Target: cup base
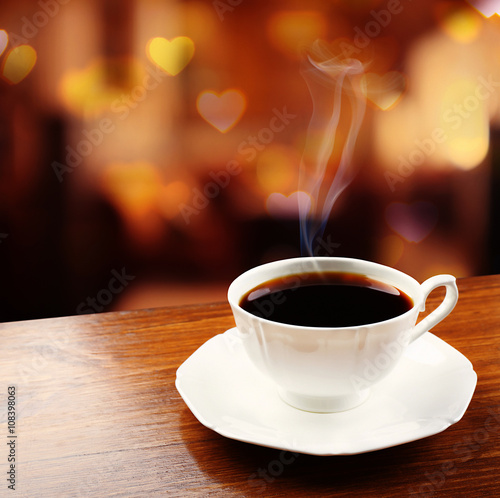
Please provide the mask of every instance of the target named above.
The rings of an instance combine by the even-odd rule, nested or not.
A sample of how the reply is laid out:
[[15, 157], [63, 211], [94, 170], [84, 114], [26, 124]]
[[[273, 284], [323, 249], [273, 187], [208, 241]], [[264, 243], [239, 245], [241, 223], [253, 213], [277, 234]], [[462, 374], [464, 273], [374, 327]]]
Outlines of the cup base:
[[305, 411], [319, 413], [330, 413], [346, 411], [354, 408], [365, 402], [368, 398], [370, 393], [369, 389], [361, 390], [351, 394], [328, 397], [312, 396], [299, 394], [278, 388], [279, 395], [284, 402], [295, 408]]

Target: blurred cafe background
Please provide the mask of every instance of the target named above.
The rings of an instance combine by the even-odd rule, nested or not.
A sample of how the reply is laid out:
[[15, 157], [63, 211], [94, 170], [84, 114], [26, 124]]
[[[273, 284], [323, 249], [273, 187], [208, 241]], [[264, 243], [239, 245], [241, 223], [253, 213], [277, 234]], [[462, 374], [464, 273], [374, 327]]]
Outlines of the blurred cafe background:
[[[313, 108], [309, 89], [301, 71], [307, 51], [318, 39], [333, 53], [360, 60], [367, 66], [363, 81], [366, 110], [352, 158], [352, 179], [335, 203], [315, 255], [359, 257], [394, 266], [422, 280], [435, 273], [451, 273], [459, 277], [500, 272], [499, 192], [500, 186], [500, 7], [497, 1], [370, 0], [6, 0], [0, 7], [0, 321], [7, 321], [224, 300], [229, 282], [244, 270], [263, 262], [301, 255], [298, 215], [299, 202], [313, 202], [298, 187], [299, 170]], [[324, 181], [333, 182], [339, 152], [335, 149]], [[341, 119], [336, 141], [346, 140]]]

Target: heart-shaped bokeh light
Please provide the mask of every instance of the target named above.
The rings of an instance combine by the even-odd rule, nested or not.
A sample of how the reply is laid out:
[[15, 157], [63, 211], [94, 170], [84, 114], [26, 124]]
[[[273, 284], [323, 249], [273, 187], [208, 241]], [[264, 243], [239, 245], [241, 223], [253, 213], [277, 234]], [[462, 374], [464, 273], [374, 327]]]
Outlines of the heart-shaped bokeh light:
[[387, 224], [399, 235], [409, 242], [418, 243], [427, 238], [434, 229], [437, 224], [438, 218], [438, 213], [435, 205], [426, 201], [418, 201], [411, 204], [393, 202], [386, 208], [385, 217]]
[[297, 191], [287, 196], [280, 193], [272, 193], [267, 200], [266, 205], [268, 213], [274, 218], [280, 219], [287, 218], [298, 218], [309, 212], [311, 208], [311, 199], [310, 195], [303, 191]]
[[204, 91], [199, 94], [196, 105], [199, 113], [207, 122], [223, 133], [228, 131], [235, 126], [237, 122], [241, 119], [246, 107], [246, 100], [245, 96], [241, 91], [234, 89], [228, 89], [221, 93], [210, 91]]
[[483, 15], [488, 18], [494, 15], [500, 15], [500, 3], [496, 0], [467, 0], [467, 2]]
[[180, 36], [169, 40], [159, 36], [149, 41], [147, 48], [147, 53], [150, 59], [158, 66], [167, 73], [173, 76], [177, 75], [186, 67], [193, 57], [195, 48], [194, 42], [188, 37]]
[[21, 45], [14, 48], [9, 52], [4, 61], [2, 69], [2, 77], [10, 83], [12, 84], [16, 84], [22, 81], [32, 70], [36, 63], [37, 57], [35, 49], [28, 45]]
[[6, 31], [2, 29], [1, 31], [0, 29], [0, 55], [3, 53], [7, 45], [8, 41], [8, 35]]
[[404, 94], [406, 86], [406, 81], [404, 76], [400, 73], [396, 71], [391, 71], [381, 76], [374, 73], [366, 73], [363, 77], [363, 92], [368, 100], [382, 110], [387, 110], [395, 106]]

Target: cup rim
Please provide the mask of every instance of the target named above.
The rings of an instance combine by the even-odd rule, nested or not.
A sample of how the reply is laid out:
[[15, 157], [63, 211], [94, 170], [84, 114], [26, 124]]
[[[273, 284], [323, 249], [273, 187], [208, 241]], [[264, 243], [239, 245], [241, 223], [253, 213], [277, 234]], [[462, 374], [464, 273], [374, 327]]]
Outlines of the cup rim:
[[[367, 324], [342, 327], [325, 327], [296, 325], [272, 320], [252, 314], [241, 307], [239, 302], [243, 294], [235, 299], [233, 295], [235, 286], [244, 279], [267, 268], [276, 266], [315, 260], [320, 262], [335, 260], [339, 262], [356, 262], [376, 268], [383, 268], [399, 275], [413, 284], [419, 289], [421, 284], [415, 279], [409, 275], [399, 270], [386, 265], [363, 259], [346, 257], [310, 256], [302, 257], [288, 258], [265, 263], [251, 268], [242, 273], [232, 281], [228, 288], [227, 295], [228, 302], [232, 308], [242, 313], [247, 317], [253, 320], [264, 323], [276, 325], [294, 330], [321, 331], [346, 331], [372, 328], [381, 324], [390, 324], [395, 321], [404, 319], [409, 315], [415, 313], [417, 307], [421, 308], [422, 295], [414, 296], [407, 293], [414, 305], [407, 311], [392, 318]], [[245, 292], [249, 292], [255, 285], [245, 290]], [[262, 280], [258, 285], [263, 283], [267, 280]], [[383, 279], [379, 279], [385, 283]], [[287, 275], [285, 272], [283, 276]]]

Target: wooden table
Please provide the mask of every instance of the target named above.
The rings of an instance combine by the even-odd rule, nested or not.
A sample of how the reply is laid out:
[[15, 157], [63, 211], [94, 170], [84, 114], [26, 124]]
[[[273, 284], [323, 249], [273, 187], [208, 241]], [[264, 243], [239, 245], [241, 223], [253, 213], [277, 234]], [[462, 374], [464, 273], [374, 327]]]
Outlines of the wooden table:
[[[453, 313], [432, 331], [471, 359], [478, 376], [478, 384], [470, 406], [461, 421], [439, 434], [400, 446], [359, 455], [323, 457], [300, 455], [280, 466], [275, 463], [282, 458], [280, 451], [226, 439], [200, 424], [185, 405], [174, 385], [176, 368], [208, 339], [234, 325], [228, 304], [220, 304], [111, 313], [0, 324], [2, 351], [0, 362], [1, 368], [0, 425], [4, 441], [0, 455], [0, 496], [52, 497], [155, 496], [418, 496], [463, 497], [500, 496], [500, 275], [459, 280], [460, 301]], [[15, 456], [15, 491], [9, 489], [9, 456]], [[8, 417], [9, 387], [11, 401], [15, 400], [15, 423]]]

